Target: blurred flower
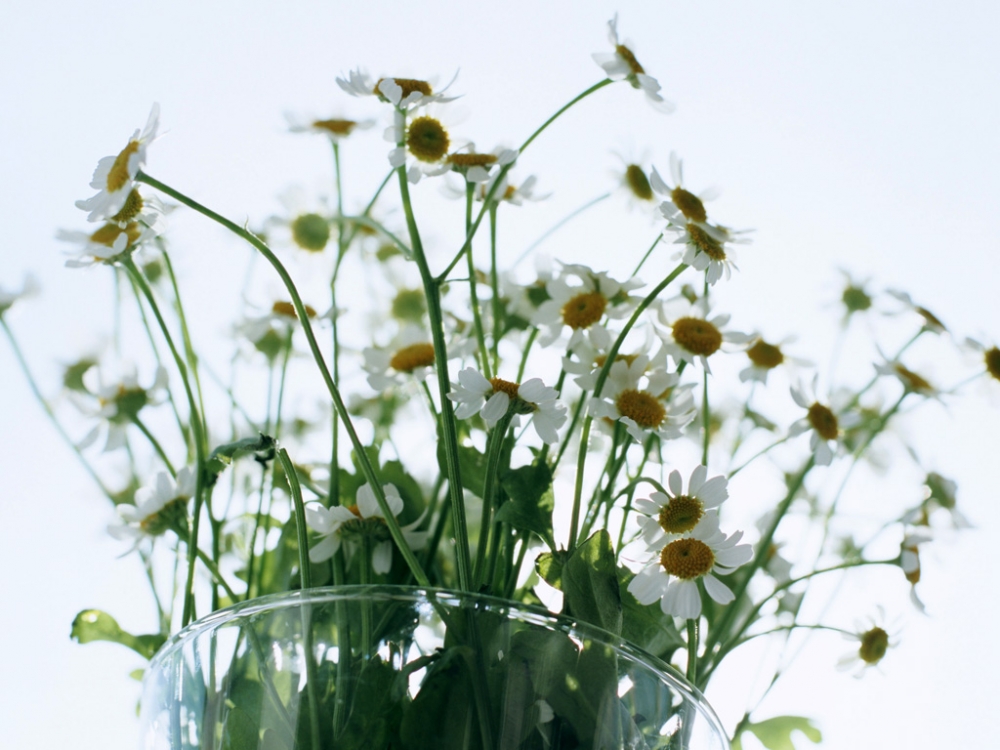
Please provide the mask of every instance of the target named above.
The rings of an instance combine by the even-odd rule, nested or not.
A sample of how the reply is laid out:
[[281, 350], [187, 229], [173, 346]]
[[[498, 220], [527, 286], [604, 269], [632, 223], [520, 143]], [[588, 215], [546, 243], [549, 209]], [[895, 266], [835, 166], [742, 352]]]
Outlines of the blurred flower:
[[820, 403], [815, 392], [819, 376], [815, 376], [809, 389], [802, 382], [791, 388], [791, 395], [796, 404], [807, 410], [807, 415], [790, 426], [788, 436], [793, 437], [811, 430], [810, 450], [814, 452], [816, 465], [827, 466], [831, 464], [841, 437], [843, 429], [852, 425], [856, 420], [839, 418], [832, 408]]
[[923, 544], [932, 540], [930, 536], [918, 533], [906, 534], [901, 542], [899, 563], [907, 580], [911, 585], [910, 598], [913, 605], [922, 613], [926, 612], [925, 606], [918, 596], [915, 589], [921, 578], [921, 570], [919, 554], [919, 545]]
[[151, 109], [145, 128], [141, 132], [137, 129], [124, 149], [116, 155], [104, 157], [99, 160], [90, 185], [99, 191], [90, 198], [76, 202], [76, 207], [89, 212], [88, 221], [110, 220], [124, 208], [134, 186], [134, 180], [138, 172], [145, 164], [147, 147], [155, 138], [158, 127], [159, 105], [155, 103]]
[[31, 274], [27, 274], [22, 282], [21, 289], [17, 291], [12, 290], [8, 291], [0, 287], [0, 317], [4, 314], [15, 304], [24, 299], [29, 298], [38, 294], [40, 290], [40, 286], [35, 276]]
[[107, 532], [117, 540], [134, 540], [137, 545], [141, 539], [159, 536], [170, 530], [177, 532], [183, 539], [188, 534], [187, 513], [187, 504], [195, 492], [195, 475], [193, 467], [184, 467], [177, 472], [176, 480], [167, 471], [159, 471], [148, 486], [141, 488], [135, 492], [135, 505], [122, 504], [116, 507], [122, 522], [107, 526]]
[[445, 161], [452, 171], [462, 175], [467, 183], [486, 183], [499, 174], [499, 171], [493, 172], [494, 167], [502, 167], [513, 164], [518, 157], [518, 150], [499, 147], [488, 153], [480, 153], [475, 151], [474, 144], [469, 143], [463, 151], [456, 151], [448, 155]]
[[557, 401], [559, 393], [553, 388], [545, 386], [541, 379], [534, 378], [519, 384], [496, 377], [488, 380], [474, 368], [466, 368], [458, 373], [459, 383], [453, 385], [453, 390], [447, 397], [456, 403], [455, 416], [460, 419], [465, 419], [478, 412], [490, 428], [510, 412], [516, 420], [519, 415], [530, 415], [538, 436], [546, 443], [558, 443], [557, 429], [564, 424], [567, 418], [565, 407]]
[[648, 500], [640, 498], [635, 500], [634, 507], [642, 516], [639, 521], [643, 541], [652, 549], [692, 531], [709, 510], [719, 507], [728, 497], [727, 478], [720, 475], [707, 480], [707, 467], [700, 465], [693, 470], [689, 479], [687, 492], [683, 492], [683, 481], [679, 471], [673, 469], [668, 478], [669, 494], [654, 491]]
[[397, 78], [382, 78], [373, 82], [368, 73], [359, 69], [349, 71], [347, 78], [338, 77], [335, 82], [347, 93], [355, 97], [375, 96], [401, 110], [407, 110], [433, 103], [444, 103], [452, 101], [457, 97], [448, 97], [443, 94], [453, 83], [458, 73], [441, 91], [434, 93], [432, 83], [425, 80]]
[[719, 529], [718, 512], [709, 510], [687, 536], [669, 542], [649, 564], [632, 579], [627, 588], [643, 606], [659, 601], [664, 614], [687, 619], [695, 619], [701, 616], [702, 604], [697, 582], [701, 580], [707, 594], [718, 603], [727, 604], [735, 600], [732, 591], [713, 574], [727, 575], [750, 560], [754, 554], [749, 544], [738, 544], [743, 535], [740, 530], [729, 536]]
[[[294, 305], [288, 301], [280, 300], [273, 303], [271, 310], [263, 315], [246, 318], [235, 327], [236, 332], [244, 336], [262, 353], [273, 362], [289, 343], [289, 339], [298, 322], [298, 318]], [[315, 309], [309, 305], [304, 305], [307, 317], [311, 320], [332, 317], [332, 311], [323, 316], [319, 315]]]
[[292, 186], [279, 195], [278, 199], [285, 210], [285, 216], [271, 216], [266, 223], [266, 228], [269, 235], [274, 233], [277, 244], [292, 245], [309, 253], [320, 253], [325, 249], [331, 238], [331, 223], [329, 219], [330, 212], [324, 201], [310, 196], [299, 186]]
[[874, 367], [879, 374], [895, 377], [902, 385], [905, 392], [916, 394], [931, 398], [939, 398], [941, 392], [932, 385], [927, 379], [896, 361], [887, 361]]
[[165, 399], [168, 379], [167, 372], [163, 367], [157, 367], [154, 381], [149, 388], [143, 388], [138, 383], [138, 377], [134, 366], [126, 365], [120, 381], [109, 385], [99, 385], [96, 391], [96, 404], [88, 403], [78, 394], [74, 401], [80, 409], [91, 416], [98, 418], [99, 422], [78, 444], [79, 449], [85, 449], [96, 442], [102, 431], [106, 429], [107, 434], [103, 452], [109, 452], [125, 446], [128, 425], [134, 423], [142, 409], [150, 405], [157, 405]]
[[591, 56], [611, 80], [626, 80], [635, 88], [643, 91], [651, 105], [660, 112], [667, 113], [674, 111], [676, 105], [663, 99], [659, 92], [661, 87], [657, 80], [646, 73], [644, 68], [637, 60], [633, 50], [634, 45], [626, 39], [624, 43], [619, 40], [617, 29], [617, 13], [608, 23], [608, 39], [613, 48], [613, 53], [595, 53]]
[[683, 314], [671, 314], [666, 307], [662, 308], [661, 321], [668, 327], [668, 331], [657, 331], [663, 341], [667, 352], [678, 365], [683, 360], [693, 365], [697, 360], [710, 373], [708, 358], [720, 350], [725, 343], [743, 346], [750, 340], [750, 336], [739, 332], [723, 330], [731, 318], [727, 314], [708, 317], [709, 313], [707, 300], [701, 299], [695, 303], [686, 305]]
[[359, 121], [348, 119], [333, 118], [323, 119], [286, 112], [285, 117], [290, 132], [297, 133], [311, 133], [323, 135], [329, 138], [332, 142], [337, 143], [358, 130], [367, 130], [375, 125], [375, 120], [369, 119]]
[[165, 231], [163, 204], [154, 197], [144, 200], [136, 188], [128, 196], [126, 205], [115, 217], [93, 232], [59, 230], [56, 235], [59, 240], [82, 246], [64, 263], [68, 267], [75, 268], [86, 267], [99, 263], [112, 265], [117, 262], [124, 253], [133, 251]]
[[981, 354], [986, 368], [986, 373], [995, 379], [1000, 381], [1000, 349], [996, 345], [988, 346], [968, 336], [965, 340], [965, 345], [975, 351]]
[[946, 327], [938, 317], [925, 308], [914, 303], [910, 295], [904, 291], [890, 289], [886, 291], [890, 296], [902, 303], [903, 307], [901, 309], [888, 313], [895, 315], [901, 314], [907, 312], [913, 312], [919, 315], [923, 318], [923, 328], [928, 331], [939, 334], [947, 331]]
[[871, 280], [867, 279], [859, 281], [853, 278], [850, 273], [842, 269], [841, 270], [846, 282], [841, 295], [841, 302], [844, 308], [844, 316], [843, 321], [845, 325], [854, 314], [867, 311], [872, 307], [873, 300], [866, 287]]
[[745, 350], [751, 364], [739, 373], [740, 380], [744, 382], [754, 381], [766, 384], [768, 375], [771, 371], [784, 364], [803, 366], [812, 365], [810, 361], [789, 356], [782, 350], [783, 346], [794, 341], [794, 337], [788, 337], [775, 344], [768, 343], [758, 335], [752, 335], [753, 343]]
[[851, 651], [840, 659], [837, 664], [838, 668], [845, 671], [856, 669], [854, 676], [860, 679], [869, 668], [877, 668], [889, 649], [898, 645], [895, 637], [890, 635], [885, 628], [885, 614], [882, 608], [878, 606], [878, 616], [868, 618], [867, 622], [856, 623], [855, 628], [856, 632], [845, 634], [845, 638], [858, 642], [859, 646], [856, 651]]

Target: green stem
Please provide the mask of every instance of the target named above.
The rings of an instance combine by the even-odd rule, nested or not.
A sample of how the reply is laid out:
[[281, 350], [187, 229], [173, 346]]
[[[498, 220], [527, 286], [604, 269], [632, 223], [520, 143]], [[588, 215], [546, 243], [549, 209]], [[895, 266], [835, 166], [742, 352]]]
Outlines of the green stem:
[[[492, 377], [489, 358], [489, 351], [486, 344], [477, 290], [477, 280], [472, 251], [472, 243], [471, 238], [466, 244], [466, 255], [469, 278], [470, 304], [472, 310], [474, 327], [478, 344], [480, 362], [483, 375], [489, 381]], [[475, 183], [466, 182], [466, 198], [465, 229], [467, 237], [471, 227], [471, 218]]]
[[499, 420], [490, 434], [487, 449], [487, 460], [482, 497], [482, 511], [479, 540], [473, 578], [476, 591], [480, 590], [483, 584], [489, 579], [485, 573], [484, 566], [487, 554], [487, 548], [492, 541], [495, 555], [499, 548], [492, 532], [492, 515], [495, 510], [496, 485], [501, 455], [507, 432], [513, 415], [507, 413]]
[[703, 397], [702, 401], [703, 433], [702, 460], [702, 465], [708, 467], [708, 460], [710, 437], [710, 417], [709, 402], [708, 379], [708, 372], [707, 368], [703, 368]]
[[494, 202], [489, 206], [490, 226], [490, 247], [491, 269], [490, 279], [492, 292], [493, 338], [493, 364], [494, 370], [499, 371], [500, 363], [498, 349], [500, 339], [502, 335], [502, 320], [504, 313], [500, 296], [499, 281], [499, 273], [497, 259], [497, 215], [498, 203]]
[[163, 462], [171, 476], [176, 478], [176, 471], [174, 467], [162, 446], [145, 424], [141, 421], [137, 414], [131, 417], [132, 423], [138, 428], [147, 439], [157, 454]]
[[387, 527], [396, 544], [420, 585], [428, 585], [428, 580], [403, 535], [397, 519], [393, 515], [387, 503], [382, 485], [355, 430], [346, 406], [327, 366], [323, 357], [301, 298], [287, 270], [270, 248], [256, 236], [233, 222], [156, 179], [140, 171], [135, 179], [151, 186], [225, 227], [252, 245], [270, 263], [281, 279], [290, 295], [308, 342], [312, 354], [353, 445], [362, 471], [367, 481], [371, 485], [377, 501], [386, 519]]
[[[687, 264], [681, 263], [656, 286], [639, 304], [613, 344], [600, 371], [593, 391], [595, 397], [599, 397], [621, 346], [625, 338], [641, 315], [664, 289], [687, 268]], [[576, 545], [582, 496], [584, 472], [587, 454], [587, 448], [593, 416], [588, 415], [584, 420], [581, 434], [570, 531], [567, 550], [572, 553]]]
[[645, 263], [651, 255], [653, 251], [663, 238], [662, 234], [657, 236], [657, 237], [639, 262], [632, 274], [633, 277], [637, 275]]
[[688, 619], [686, 624], [687, 628], [687, 653], [688, 659], [686, 671], [686, 677], [692, 684], [696, 684], [698, 664], [699, 623], [698, 619]]

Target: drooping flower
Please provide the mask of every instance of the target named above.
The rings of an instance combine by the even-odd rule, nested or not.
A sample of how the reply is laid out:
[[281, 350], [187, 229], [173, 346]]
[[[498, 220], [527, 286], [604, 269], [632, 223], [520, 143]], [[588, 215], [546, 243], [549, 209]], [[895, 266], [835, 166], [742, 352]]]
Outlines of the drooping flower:
[[100, 158], [90, 185], [99, 191], [90, 198], [76, 202], [76, 207], [89, 212], [88, 220], [92, 222], [101, 221], [109, 221], [124, 208], [134, 186], [135, 177], [146, 161], [146, 153], [148, 146], [155, 138], [158, 127], [159, 105], [154, 103], [143, 131], [136, 130], [123, 150], [116, 155]]
[[855, 670], [854, 675], [857, 679], [862, 677], [866, 671], [879, 665], [889, 649], [898, 645], [897, 638], [886, 630], [884, 609], [879, 605], [877, 616], [855, 624], [855, 632], [845, 633], [845, 639], [858, 642], [858, 647], [840, 658], [837, 664], [838, 669], [845, 671]]
[[931, 516], [938, 510], [945, 510], [950, 517], [952, 528], [961, 529], [973, 528], [972, 524], [957, 507], [957, 483], [936, 472], [928, 472], [924, 482], [926, 493], [924, 500], [917, 507], [902, 516], [902, 523], [928, 527], [931, 525]]
[[657, 110], [663, 113], [670, 113], [676, 108], [672, 102], [664, 100], [660, 93], [661, 87], [657, 80], [648, 74], [636, 58], [633, 44], [627, 40], [623, 42], [619, 38], [617, 28], [617, 13], [608, 23], [608, 39], [613, 49], [611, 53], [595, 53], [591, 56], [611, 80], [626, 80], [636, 89], [642, 90], [650, 104]]
[[889, 289], [886, 293], [903, 304], [900, 309], [891, 311], [887, 314], [893, 315], [897, 315], [909, 312], [917, 313], [923, 320], [923, 328], [930, 332], [939, 334], [948, 331], [943, 322], [926, 308], [916, 304], [907, 292], [899, 290]]
[[706, 513], [690, 533], [667, 543], [650, 563], [632, 579], [627, 589], [642, 605], [650, 605], [659, 600], [662, 611], [668, 615], [688, 619], [695, 619], [701, 616], [702, 604], [698, 584], [701, 580], [707, 594], [719, 604], [728, 604], [734, 600], [733, 592], [715, 576], [729, 574], [752, 558], [753, 552], [750, 544], [738, 544], [743, 535], [740, 530], [728, 536], [719, 529], [718, 513], [714, 510]]
[[921, 578], [921, 569], [919, 553], [919, 546], [933, 539], [929, 536], [917, 533], [911, 533], [905, 535], [901, 543], [899, 563], [907, 580], [911, 584], [910, 599], [915, 608], [922, 613], [926, 613], [926, 608], [916, 592], [916, 586]]
[[513, 416], [512, 424], [522, 415], [530, 417], [539, 437], [546, 443], [558, 443], [557, 430], [564, 424], [567, 418], [565, 406], [558, 402], [558, 391], [545, 385], [541, 379], [534, 378], [519, 384], [496, 377], [488, 380], [474, 368], [466, 368], [458, 373], [459, 383], [454, 384], [448, 398], [456, 403], [455, 416], [460, 419], [467, 418], [478, 412], [487, 424], [492, 427], [509, 413]]
[[641, 516], [639, 523], [643, 541], [651, 548], [661, 548], [663, 544], [692, 532], [708, 511], [719, 507], [728, 497], [727, 478], [722, 475], [707, 479], [707, 467], [699, 465], [692, 472], [689, 479], [687, 492], [684, 492], [682, 476], [679, 471], [673, 469], [668, 478], [669, 494], [654, 491], [649, 499], [639, 498], [635, 500], [634, 507]]
[[830, 406], [820, 403], [816, 394], [817, 376], [813, 379], [811, 388], [807, 388], [801, 383], [791, 388], [791, 395], [796, 404], [807, 410], [806, 416], [791, 425], [789, 429], [789, 436], [793, 437], [808, 431], [812, 432], [809, 449], [815, 454], [815, 463], [820, 466], [827, 466], [831, 464], [845, 427], [849, 427], [854, 422], [840, 418]]
[[596, 272], [586, 266], [578, 264], [563, 264], [561, 273], [546, 284], [546, 289], [549, 299], [542, 303], [532, 317], [531, 324], [543, 329], [538, 342], [545, 347], [557, 341], [565, 328], [571, 329], [570, 347], [581, 340], [587, 330], [605, 318], [619, 318], [625, 316], [631, 309], [633, 301], [628, 293], [644, 285], [636, 277], [619, 283], [604, 272]]
[[721, 350], [724, 344], [731, 344], [736, 348], [740, 348], [750, 340], [750, 336], [740, 332], [724, 330], [730, 319], [728, 314], [719, 315], [709, 318], [708, 301], [700, 298], [696, 303], [683, 306], [681, 311], [673, 313], [664, 307], [661, 313], [661, 321], [667, 326], [667, 330], [657, 332], [664, 343], [666, 351], [678, 365], [682, 360], [692, 364], [699, 362], [710, 373], [708, 358]]
[[621, 422], [635, 440], [642, 442], [651, 435], [656, 435], [662, 440], [681, 438], [683, 428], [693, 420], [696, 414], [689, 389], [677, 388], [679, 376], [659, 367], [648, 371], [649, 359], [644, 354], [631, 361], [621, 360], [613, 363], [601, 392], [592, 398], [590, 404], [590, 413], [595, 417]]
[[183, 537], [187, 535], [187, 505], [195, 491], [195, 475], [193, 467], [182, 467], [174, 479], [167, 471], [159, 471], [149, 485], [135, 491], [134, 505], [122, 504], [117, 506], [120, 522], [107, 526], [107, 532], [117, 540], [132, 540], [137, 544], [141, 539], [160, 536], [171, 529]]
[[[315, 564], [331, 558], [340, 548], [342, 542], [355, 543], [366, 537], [373, 543], [371, 566], [375, 573], [386, 574], [391, 570], [393, 542], [381, 508], [370, 485], [366, 483], [357, 490], [355, 505], [325, 507], [311, 502], [306, 508], [307, 525], [323, 537], [309, 551], [310, 560]], [[423, 517], [401, 528], [404, 538], [412, 549], [420, 549], [426, 541], [427, 532], [416, 531]], [[383, 491], [388, 506], [394, 517], [404, 510], [404, 502], [394, 484], [384, 484]]]

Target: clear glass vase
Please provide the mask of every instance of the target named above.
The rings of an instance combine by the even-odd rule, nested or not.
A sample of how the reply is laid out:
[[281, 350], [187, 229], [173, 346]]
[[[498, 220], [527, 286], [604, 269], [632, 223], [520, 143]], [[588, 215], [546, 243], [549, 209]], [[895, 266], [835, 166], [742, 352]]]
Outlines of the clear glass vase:
[[145, 676], [140, 717], [142, 750], [367, 750], [398, 749], [541, 750], [651, 748], [726, 750], [729, 746], [717, 717], [701, 695], [671, 668], [606, 632], [512, 602], [484, 596], [393, 586], [346, 586], [287, 593], [253, 600], [215, 613], [191, 625], [168, 642], [153, 659]]

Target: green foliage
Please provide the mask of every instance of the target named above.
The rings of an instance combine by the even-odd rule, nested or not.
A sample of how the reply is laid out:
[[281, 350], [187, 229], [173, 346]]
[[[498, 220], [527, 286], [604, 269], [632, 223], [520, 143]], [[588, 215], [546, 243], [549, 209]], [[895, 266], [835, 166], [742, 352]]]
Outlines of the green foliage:
[[739, 736], [735, 737], [732, 744], [733, 750], [742, 750], [741, 735], [748, 731], [755, 735], [760, 742], [769, 750], [798, 750], [792, 740], [792, 733], [797, 730], [813, 743], [822, 743], [822, 734], [809, 718], [794, 716], [778, 716], [759, 722], [746, 724]]
[[121, 629], [115, 619], [106, 613], [95, 609], [88, 609], [80, 612], [75, 618], [72, 624], [70, 637], [81, 644], [99, 641], [118, 643], [131, 649], [145, 658], [150, 659], [165, 641], [166, 637], [160, 634], [133, 635]]
[[562, 573], [565, 561], [569, 554], [564, 550], [557, 550], [552, 552], [543, 553], [537, 557], [535, 564], [535, 568], [538, 575], [550, 585], [557, 589], [562, 590]]
[[668, 662], [676, 650], [685, 646], [683, 637], [674, 624], [674, 618], [663, 613], [658, 603], [642, 606], [626, 588], [635, 575], [625, 567], [619, 567], [618, 572], [623, 611], [623, 626], [621, 636], [627, 641]]
[[244, 456], [251, 455], [258, 461], [265, 462], [273, 459], [275, 451], [275, 439], [261, 433], [257, 438], [247, 438], [219, 446], [214, 449], [207, 460], [206, 467], [211, 482], [235, 460]]
[[552, 526], [552, 514], [554, 506], [554, 495], [552, 491], [552, 473], [547, 463], [542, 462], [507, 471], [500, 476], [500, 484], [509, 499], [501, 505], [495, 517], [497, 523], [507, 523], [516, 530], [536, 533], [551, 549], [556, 549]]
[[595, 625], [617, 635], [621, 635], [623, 609], [618, 580], [617, 566], [610, 536], [606, 530], [599, 530], [577, 548], [564, 565], [561, 576], [566, 606], [570, 614], [578, 620]]

